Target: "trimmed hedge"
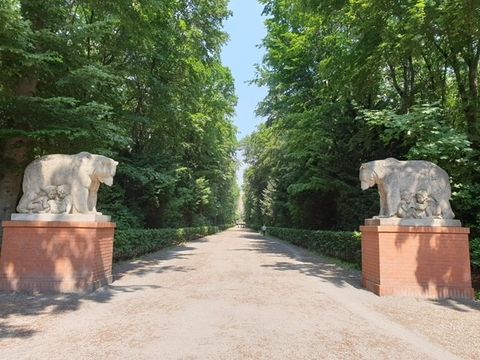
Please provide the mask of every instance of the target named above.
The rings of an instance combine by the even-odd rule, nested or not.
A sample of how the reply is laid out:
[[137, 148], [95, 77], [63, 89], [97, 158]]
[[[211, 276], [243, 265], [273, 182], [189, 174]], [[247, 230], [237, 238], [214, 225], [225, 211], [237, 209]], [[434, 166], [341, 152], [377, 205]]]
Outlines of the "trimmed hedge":
[[267, 227], [268, 234], [302, 247], [324, 255], [334, 257], [361, 266], [361, 234], [358, 232], [334, 231], [306, 230], [274, 227]]
[[470, 242], [470, 248], [471, 262], [473, 266], [479, 269], [480, 269], [480, 238], [472, 238]]
[[476, 292], [475, 296], [477, 300], [480, 300], [480, 238], [473, 238], [470, 242], [470, 253], [472, 268], [472, 274], [473, 286]]
[[113, 257], [115, 261], [130, 259], [171, 246], [179, 245], [184, 242], [194, 240], [209, 235], [213, 234], [231, 227], [230, 225], [223, 225], [221, 226], [210, 226], [194, 227], [174, 229], [139, 229], [117, 230], [115, 234], [114, 249]]
[[[359, 232], [329, 231], [306, 230], [275, 227], [267, 227], [267, 233], [271, 235], [305, 248], [312, 250], [324, 255], [338, 258], [361, 266], [361, 235]], [[471, 263], [473, 268], [480, 269], [480, 238], [473, 238], [470, 242], [470, 247]]]

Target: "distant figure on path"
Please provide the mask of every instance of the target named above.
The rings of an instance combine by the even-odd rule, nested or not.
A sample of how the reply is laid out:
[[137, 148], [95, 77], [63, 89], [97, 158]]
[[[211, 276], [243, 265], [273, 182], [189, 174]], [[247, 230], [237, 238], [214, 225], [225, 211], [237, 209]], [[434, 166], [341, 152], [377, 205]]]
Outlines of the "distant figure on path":
[[266, 234], [266, 232], [267, 228], [265, 224], [261, 227], [261, 234], [265, 236]]

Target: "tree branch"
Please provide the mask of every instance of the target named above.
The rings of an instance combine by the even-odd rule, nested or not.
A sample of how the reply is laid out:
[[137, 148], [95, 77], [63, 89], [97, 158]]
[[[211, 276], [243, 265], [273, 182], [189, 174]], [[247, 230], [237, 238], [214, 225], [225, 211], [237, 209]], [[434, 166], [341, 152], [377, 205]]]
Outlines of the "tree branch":
[[396, 75], [396, 72], [394, 67], [391, 63], [387, 61], [387, 64], [390, 71], [390, 76], [392, 80], [393, 84], [394, 87], [400, 96], [402, 97], [404, 96], [404, 92], [398, 83]]

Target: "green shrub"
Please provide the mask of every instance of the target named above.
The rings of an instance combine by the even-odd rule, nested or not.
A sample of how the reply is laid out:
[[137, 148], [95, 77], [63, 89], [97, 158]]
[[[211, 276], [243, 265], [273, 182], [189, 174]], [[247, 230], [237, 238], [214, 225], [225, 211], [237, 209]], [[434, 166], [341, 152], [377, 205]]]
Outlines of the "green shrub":
[[[361, 234], [358, 232], [330, 231], [308, 230], [273, 227], [268, 227], [267, 232], [271, 235], [305, 248], [309, 249], [324, 255], [338, 258], [361, 266]], [[480, 269], [480, 238], [473, 238], [470, 242], [471, 265], [475, 268]]]
[[173, 246], [205, 236], [213, 234], [226, 229], [231, 225], [222, 225], [220, 226], [207, 226], [172, 229], [141, 229], [117, 230], [115, 234], [114, 251], [114, 261], [129, 259], [145, 254], [159, 250], [166, 247]]
[[480, 270], [480, 238], [472, 238], [470, 242], [470, 246], [471, 262], [473, 266], [479, 268]]
[[335, 257], [348, 262], [354, 263], [359, 266], [361, 265], [361, 235], [357, 232], [333, 231], [305, 230], [274, 227], [267, 227], [268, 234], [305, 248], [327, 256]]
[[262, 224], [253, 223], [250, 223], [246, 224], [247, 227], [251, 229], [256, 231], [260, 231]]

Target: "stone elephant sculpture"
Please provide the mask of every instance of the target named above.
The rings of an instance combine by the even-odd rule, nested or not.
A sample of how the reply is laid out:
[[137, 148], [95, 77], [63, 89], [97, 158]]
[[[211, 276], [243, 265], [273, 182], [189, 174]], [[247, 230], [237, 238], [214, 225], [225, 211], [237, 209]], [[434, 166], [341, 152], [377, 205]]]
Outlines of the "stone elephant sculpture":
[[453, 219], [455, 216], [450, 206], [451, 190], [448, 174], [438, 166], [430, 162], [417, 160], [407, 161], [402, 161], [392, 158], [368, 162], [361, 165], [359, 172], [362, 191], [377, 185], [380, 198], [380, 210], [379, 217], [392, 217], [396, 215], [400, 202], [401, 192], [409, 192], [414, 194], [424, 190], [436, 202], [438, 209], [438, 217], [446, 219]]
[[41, 157], [33, 161], [26, 167], [22, 184], [23, 194], [17, 207], [18, 213], [24, 213], [31, 212], [32, 204], [41, 194], [47, 192], [47, 188], [64, 186], [70, 190], [71, 202], [71, 213], [96, 213], [97, 193], [101, 182], [111, 187], [118, 162], [105, 156], [92, 154], [86, 152], [82, 152], [74, 155], [53, 154]]

